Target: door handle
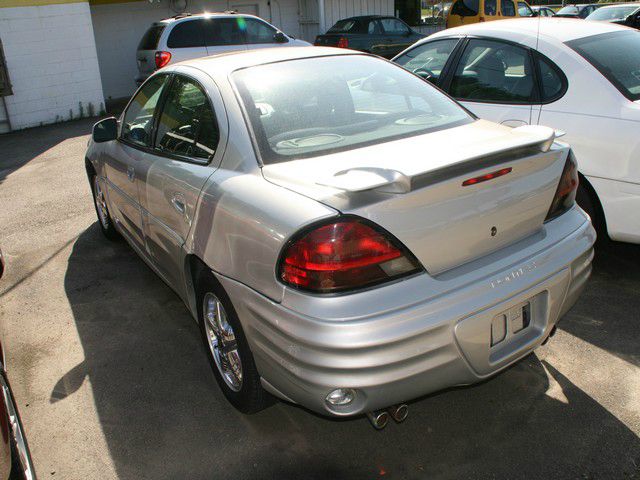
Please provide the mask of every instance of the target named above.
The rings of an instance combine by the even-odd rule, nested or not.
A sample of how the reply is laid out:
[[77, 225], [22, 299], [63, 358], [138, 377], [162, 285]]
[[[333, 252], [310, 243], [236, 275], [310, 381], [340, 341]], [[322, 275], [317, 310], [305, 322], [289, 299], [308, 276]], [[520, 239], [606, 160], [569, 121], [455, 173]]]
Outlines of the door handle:
[[127, 176], [130, 182], [133, 182], [135, 179], [135, 171], [134, 167], [130, 166], [128, 166], [127, 171]]
[[171, 202], [172, 206], [182, 215], [184, 215], [186, 211], [185, 201], [183, 195], [178, 193], [179, 194], [176, 194], [172, 197]]

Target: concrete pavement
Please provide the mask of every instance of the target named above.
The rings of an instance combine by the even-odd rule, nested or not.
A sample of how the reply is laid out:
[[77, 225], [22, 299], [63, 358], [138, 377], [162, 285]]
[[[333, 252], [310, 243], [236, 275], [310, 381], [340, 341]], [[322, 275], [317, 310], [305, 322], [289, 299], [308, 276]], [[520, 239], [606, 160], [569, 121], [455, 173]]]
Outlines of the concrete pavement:
[[329, 420], [282, 402], [254, 416], [243, 416], [228, 405], [216, 385], [200, 344], [197, 328], [180, 299], [123, 243], [108, 242], [98, 229], [82, 158], [92, 122], [84, 120], [0, 136], [0, 245], [8, 262], [6, 275], [0, 283], [0, 317], [10, 377], [40, 479], [223, 479], [453, 478], [457, 479], [496, 478], [640, 478], [640, 246], [617, 244], [597, 253], [594, 274], [581, 301], [564, 319], [556, 336], [543, 348], [500, 375], [477, 386], [446, 391], [411, 403], [408, 421], [375, 432], [366, 419]]

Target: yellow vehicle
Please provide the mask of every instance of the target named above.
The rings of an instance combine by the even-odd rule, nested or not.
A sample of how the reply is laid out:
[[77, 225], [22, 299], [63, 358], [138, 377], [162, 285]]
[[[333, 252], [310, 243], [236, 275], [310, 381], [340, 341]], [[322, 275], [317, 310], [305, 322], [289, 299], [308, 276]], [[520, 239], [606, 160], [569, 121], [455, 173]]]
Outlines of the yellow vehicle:
[[455, 0], [451, 7], [446, 24], [448, 28], [480, 22], [490, 21], [518, 17], [532, 17], [537, 15], [524, 0]]

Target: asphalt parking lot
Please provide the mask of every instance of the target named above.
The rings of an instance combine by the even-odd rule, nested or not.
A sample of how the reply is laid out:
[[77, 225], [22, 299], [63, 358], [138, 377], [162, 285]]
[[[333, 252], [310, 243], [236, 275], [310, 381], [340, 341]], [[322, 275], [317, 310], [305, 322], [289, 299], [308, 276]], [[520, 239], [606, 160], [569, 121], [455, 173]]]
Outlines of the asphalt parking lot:
[[319, 417], [291, 404], [280, 403], [254, 416], [242, 416], [227, 403], [215, 383], [199, 340], [197, 327], [178, 297], [122, 242], [108, 243], [99, 231], [84, 170], [83, 155], [92, 122], [84, 120], [0, 136], [0, 245], [7, 260], [7, 272], [0, 284], [0, 312], [9, 373], [40, 479], [152, 479], [270, 478], [287, 479], [520, 478], [623, 479], [640, 477], [640, 246], [613, 244], [597, 251], [594, 273], [582, 298], [561, 323], [558, 333], [548, 344], [497, 377], [476, 386], [451, 390], [411, 402], [408, 421], [376, 432], [365, 418], [334, 420]]

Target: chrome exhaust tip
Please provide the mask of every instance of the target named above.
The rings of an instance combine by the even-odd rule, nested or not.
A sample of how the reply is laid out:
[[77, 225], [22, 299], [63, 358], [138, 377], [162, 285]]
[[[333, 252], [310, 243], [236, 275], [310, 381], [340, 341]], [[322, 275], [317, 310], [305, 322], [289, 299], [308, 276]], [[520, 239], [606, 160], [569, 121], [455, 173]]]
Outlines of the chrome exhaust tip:
[[388, 408], [388, 412], [393, 419], [398, 423], [404, 422], [408, 416], [408, 406], [405, 404], [398, 404]]
[[382, 410], [377, 410], [379, 411], [367, 412], [366, 414], [373, 427], [379, 430], [385, 428], [388, 423], [389, 419], [389, 412]]

